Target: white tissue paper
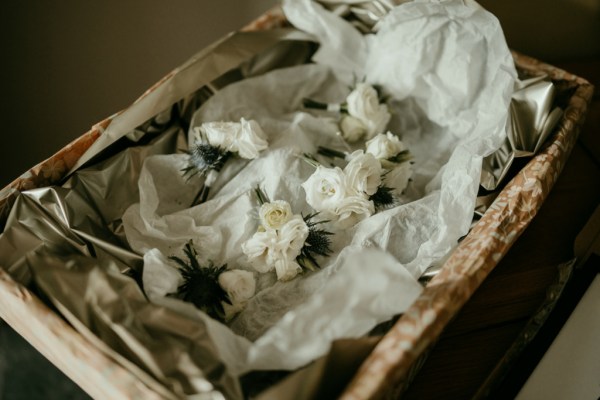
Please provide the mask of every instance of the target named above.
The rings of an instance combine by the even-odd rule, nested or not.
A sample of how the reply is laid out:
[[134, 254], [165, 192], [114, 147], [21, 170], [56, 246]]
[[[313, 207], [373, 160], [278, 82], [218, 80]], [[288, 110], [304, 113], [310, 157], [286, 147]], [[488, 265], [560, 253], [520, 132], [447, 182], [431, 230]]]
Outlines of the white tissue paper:
[[[348, 23], [310, 0], [284, 0], [284, 11], [293, 24], [317, 36], [321, 46], [313, 64], [281, 69], [229, 85], [210, 98], [194, 115], [189, 134], [203, 122], [256, 119], [267, 136], [269, 146], [256, 160], [229, 159], [212, 187], [208, 202], [189, 208], [203, 178], [185, 179], [179, 170], [187, 164], [185, 154], [152, 156], [146, 160], [139, 181], [140, 203], [129, 208], [122, 219], [131, 248], [145, 256], [143, 284], [150, 299], [206, 321], [213, 339], [230, 371], [238, 375], [257, 369], [295, 369], [326, 353], [334, 339], [364, 335], [374, 326], [406, 310], [422, 290], [417, 280], [427, 267], [442, 259], [468, 230], [473, 213], [483, 157], [496, 149], [505, 138], [505, 124], [516, 72], [497, 20], [472, 1], [416, 1], [398, 6], [379, 23], [377, 33], [363, 36]], [[399, 206], [376, 214], [333, 236], [333, 255], [320, 261], [322, 270], [302, 275], [289, 282], [278, 282], [273, 274], [257, 274], [257, 294], [228, 326], [209, 318], [190, 304], [168, 297], [181, 282], [180, 274], [166, 257], [179, 254], [187, 240], [192, 239], [201, 258], [232, 269], [253, 270], [241, 250], [241, 244], [253, 235], [258, 225], [254, 188], [259, 185], [271, 200], [288, 200], [294, 213], [310, 213], [301, 185], [315, 170], [299, 157], [302, 153], [316, 153], [317, 146], [342, 147], [335, 115], [302, 109], [303, 97], [336, 104], [344, 101], [356, 79], [379, 85], [391, 96], [390, 109], [394, 116], [387, 128], [401, 138], [414, 156], [413, 179]]]

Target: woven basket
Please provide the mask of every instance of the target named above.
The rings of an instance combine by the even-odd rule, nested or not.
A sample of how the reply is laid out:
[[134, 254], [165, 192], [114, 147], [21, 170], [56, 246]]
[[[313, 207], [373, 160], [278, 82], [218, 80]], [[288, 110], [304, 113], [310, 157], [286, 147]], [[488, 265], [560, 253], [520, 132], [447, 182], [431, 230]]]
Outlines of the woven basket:
[[[531, 222], [556, 181], [576, 141], [594, 88], [584, 79], [517, 53], [513, 53], [517, 67], [530, 75], [546, 74], [554, 81], [561, 93], [567, 94], [565, 112], [549, 143], [509, 182], [474, 228], [455, 250], [434, 279], [430, 281], [421, 295], [383, 338], [363, 364], [342, 395], [343, 399], [397, 398], [406, 387], [426, 352], [437, 339], [444, 328], [466, 302]], [[0, 267], [0, 316], [47, 358], [93, 397], [116, 399], [136, 398], [151, 399], [160, 397], [134, 375], [80, 334], [26, 288], [15, 281]], [[110, 124], [111, 119], [106, 119], [48, 159], [35, 166], [22, 176], [0, 191], [0, 228], [4, 227], [11, 207], [19, 191], [52, 185], [61, 179]], [[264, 30], [286, 25], [280, 9], [273, 9], [242, 30]], [[142, 97], [153, 91], [163, 83], [165, 78], [146, 91]], [[56, 180], [56, 170], [63, 171], [63, 175]]]

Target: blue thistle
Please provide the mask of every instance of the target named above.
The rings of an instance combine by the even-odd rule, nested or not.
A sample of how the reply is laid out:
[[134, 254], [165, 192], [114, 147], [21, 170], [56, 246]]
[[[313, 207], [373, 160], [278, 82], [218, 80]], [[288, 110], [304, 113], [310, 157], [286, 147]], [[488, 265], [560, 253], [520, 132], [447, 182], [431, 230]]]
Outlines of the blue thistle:
[[309, 230], [308, 235], [300, 254], [296, 259], [302, 268], [313, 271], [320, 268], [318, 263], [314, 257], [318, 256], [326, 257], [332, 254], [331, 245], [331, 240], [329, 236], [333, 235], [333, 233], [320, 228], [319, 225], [328, 222], [327, 220], [315, 221], [313, 220], [319, 213], [312, 213], [303, 217], [303, 218]]
[[225, 290], [222, 289], [218, 282], [219, 275], [226, 270], [227, 265], [217, 267], [211, 262], [206, 266], [201, 266], [197, 259], [198, 255], [191, 240], [185, 245], [183, 252], [187, 256], [187, 261], [175, 256], [168, 257], [177, 263], [184, 281], [178, 288], [177, 294], [185, 301], [193, 304], [213, 318], [222, 320], [225, 315], [222, 302], [232, 304]]

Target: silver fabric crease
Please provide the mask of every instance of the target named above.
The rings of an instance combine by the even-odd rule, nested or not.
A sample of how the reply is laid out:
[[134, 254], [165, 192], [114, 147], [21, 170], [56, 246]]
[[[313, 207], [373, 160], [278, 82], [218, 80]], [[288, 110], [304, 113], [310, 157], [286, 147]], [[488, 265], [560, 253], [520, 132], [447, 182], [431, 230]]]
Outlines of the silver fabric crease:
[[554, 107], [555, 85], [546, 76], [540, 76], [534, 78], [518, 81], [511, 101], [509, 118], [507, 122], [507, 139], [497, 151], [483, 160], [481, 180], [481, 186], [487, 190], [495, 190], [503, 183], [511, 166], [516, 158], [531, 157], [537, 153], [553, 131], [562, 116], [562, 109]]

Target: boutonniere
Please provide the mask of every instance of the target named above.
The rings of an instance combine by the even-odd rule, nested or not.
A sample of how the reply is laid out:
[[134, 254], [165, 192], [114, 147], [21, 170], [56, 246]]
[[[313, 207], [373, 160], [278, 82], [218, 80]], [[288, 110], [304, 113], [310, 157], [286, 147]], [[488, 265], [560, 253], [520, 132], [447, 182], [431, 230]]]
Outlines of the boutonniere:
[[182, 169], [183, 175], [189, 178], [197, 174], [205, 176], [204, 183], [193, 201], [192, 206], [202, 203], [208, 198], [209, 190], [227, 160], [233, 155], [246, 159], [256, 159], [260, 152], [268, 147], [264, 132], [256, 121], [241, 118], [240, 122], [208, 122], [194, 128], [195, 136], [194, 141], [188, 151], [188, 165]]
[[342, 114], [339, 123], [339, 127], [343, 138], [349, 142], [355, 142], [362, 139], [367, 140], [384, 131], [391, 117], [387, 106], [379, 94], [376, 88], [366, 83], [358, 83], [347, 97], [345, 102], [341, 104], [327, 104], [309, 99], [304, 99], [303, 103], [304, 107], [309, 108], [338, 112]]
[[248, 300], [255, 295], [256, 284], [253, 272], [238, 269], [228, 270], [227, 265], [217, 266], [210, 261], [205, 265], [201, 265], [198, 259], [198, 255], [191, 239], [184, 247], [183, 251], [187, 260], [174, 256], [168, 257], [177, 264], [182, 277], [183, 282], [178, 288], [177, 295], [183, 300], [191, 303], [215, 319], [227, 320], [244, 308]]
[[256, 233], [248, 240], [242, 244], [242, 250], [249, 260], [252, 266], [259, 272], [264, 273], [275, 270], [278, 280], [285, 281], [290, 280], [305, 269], [313, 271], [320, 268], [316, 257], [328, 257], [331, 253], [331, 242], [330, 237], [332, 233], [321, 228], [321, 225], [329, 221], [317, 219], [318, 213], [314, 213], [304, 216], [292, 212], [290, 204], [282, 200], [270, 201], [258, 187], [255, 192], [260, 204], [259, 214], [260, 224]]
[[412, 157], [406, 148], [396, 136], [389, 132], [385, 134], [380, 134], [366, 142], [366, 150], [357, 150], [351, 153], [347, 153], [319, 146], [319, 154], [329, 157], [340, 158], [348, 162], [344, 168], [323, 166], [313, 157], [305, 154], [305, 160], [317, 169], [302, 185], [306, 193], [306, 200], [314, 209], [334, 221], [340, 228], [347, 228], [370, 216], [376, 211], [380, 211], [397, 205], [398, 195], [406, 188], [412, 172], [410, 160]]

